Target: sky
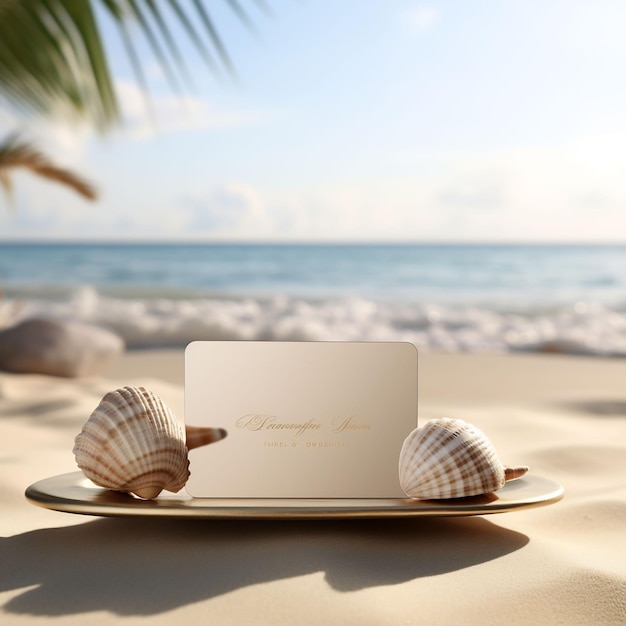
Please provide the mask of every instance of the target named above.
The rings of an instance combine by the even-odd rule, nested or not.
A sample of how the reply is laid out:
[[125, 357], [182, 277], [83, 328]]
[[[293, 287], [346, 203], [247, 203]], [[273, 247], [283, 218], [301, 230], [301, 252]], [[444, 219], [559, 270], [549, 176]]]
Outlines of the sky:
[[236, 82], [213, 75], [190, 45], [183, 48], [195, 89], [181, 96], [172, 91], [148, 49], [140, 46], [150, 85], [152, 118], [131, 70], [117, 31], [108, 23], [102, 24], [111, 65], [125, 117], [124, 126], [102, 138], [87, 126], [22, 117], [16, 111], [0, 106], [0, 137], [19, 128], [59, 163], [74, 168], [96, 184], [102, 195], [96, 204], [87, 203], [67, 190], [24, 173], [15, 174], [15, 196], [11, 206], [0, 196], [0, 239], [270, 241], [625, 242], [626, 236], [626, 4], [621, 0], [450, 0], [437, 2], [361, 0], [266, 0], [272, 11], [269, 16], [248, 0], [254, 33], [244, 27], [223, 2], [213, 2], [215, 20], [237, 69]]

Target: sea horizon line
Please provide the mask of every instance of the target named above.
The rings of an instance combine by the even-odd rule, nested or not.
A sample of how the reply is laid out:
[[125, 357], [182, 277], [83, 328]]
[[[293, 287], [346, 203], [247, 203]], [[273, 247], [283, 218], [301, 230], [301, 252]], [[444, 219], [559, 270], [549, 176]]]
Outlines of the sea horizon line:
[[560, 240], [453, 240], [429, 240], [407, 239], [400, 240], [370, 239], [211, 239], [133, 239], [91, 238], [87, 239], [69, 238], [18, 238], [4, 239], [0, 237], [0, 245], [40, 245], [61, 246], [65, 245], [86, 246], [91, 245], [114, 246], [179, 246], [183, 245], [196, 246], [318, 246], [352, 246], [356, 247], [377, 246], [399, 247], [404, 246], [440, 247], [621, 247], [626, 246], [626, 240], [605, 241], [585, 240], [564, 241]]

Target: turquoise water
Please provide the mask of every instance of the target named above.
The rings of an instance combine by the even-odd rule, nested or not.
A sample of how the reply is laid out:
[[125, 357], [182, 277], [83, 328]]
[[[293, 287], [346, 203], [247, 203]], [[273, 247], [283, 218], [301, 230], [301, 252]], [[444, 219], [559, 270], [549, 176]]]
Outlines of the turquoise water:
[[76, 318], [109, 326], [124, 336], [130, 346], [181, 345], [194, 338], [283, 339], [397, 339], [413, 341], [418, 347], [455, 350], [558, 350], [596, 354], [626, 354], [626, 246], [505, 245], [217, 244], [5, 244], [0, 244], [0, 284], [4, 293], [3, 316], [21, 317], [37, 314]]
[[520, 305], [545, 306], [582, 300], [622, 305], [626, 302], [626, 247], [617, 246], [373, 245], [282, 245], [228, 244], [198, 245], [118, 244], [0, 244], [0, 279], [5, 288], [78, 286], [91, 285], [97, 288], [125, 293], [152, 291], [156, 294], [186, 293], [193, 295], [216, 293], [329, 297], [349, 295], [384, 300], [437, 303], [442, 302], [468, 303], [481, 302], [506, 308]]

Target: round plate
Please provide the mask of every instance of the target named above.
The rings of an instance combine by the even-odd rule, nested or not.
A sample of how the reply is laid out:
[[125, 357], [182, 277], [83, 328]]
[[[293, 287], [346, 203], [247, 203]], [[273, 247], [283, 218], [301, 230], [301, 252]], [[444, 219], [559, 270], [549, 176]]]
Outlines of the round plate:
[[367, 518], [481, 515], [506, 512], [549, 504], [560, 500], [564, 492], [563, 487], [552, 480], [531, 475], [509, 482], [495, 494], [445, 500], [379, 499], [360, 499], [226, 498], [192, 498], [185, 494], [174, 494], [163, 492], [156, 500], [147, 501], [125, 494], [97, 487], [79, 471], [45, 479], [31, 485], [24, 494], [33, 503], [53, 510], [86, 515], [131, 517], [145, 516], [227, 519], [245, 518], [254, 519], [302, 519]]

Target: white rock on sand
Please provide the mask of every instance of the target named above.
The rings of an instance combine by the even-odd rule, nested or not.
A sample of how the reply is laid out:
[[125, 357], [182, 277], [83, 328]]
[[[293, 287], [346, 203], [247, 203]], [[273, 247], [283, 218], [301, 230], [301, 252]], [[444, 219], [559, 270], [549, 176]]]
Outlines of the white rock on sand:
[[0, 370], [16, 373], [46, 374], [55, 376], [72, 377], [88, 376], [99, 373], [116, 357], [124, 351], [124, 341], [112, 332], [102, 328], [76, 322], [37, 318], [33, 318], [21, 322], [0, 332]]

